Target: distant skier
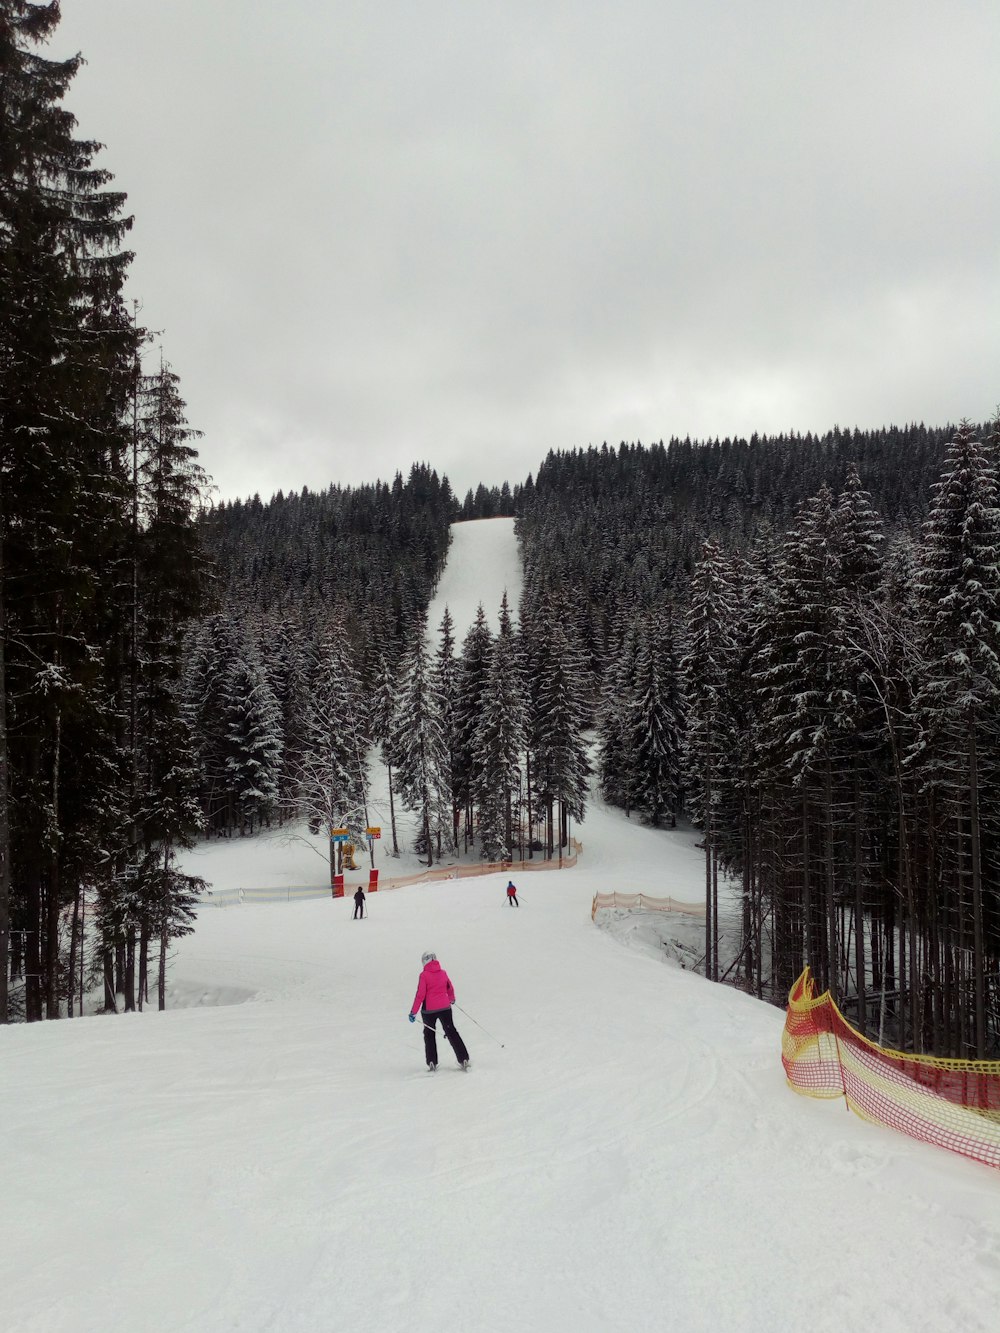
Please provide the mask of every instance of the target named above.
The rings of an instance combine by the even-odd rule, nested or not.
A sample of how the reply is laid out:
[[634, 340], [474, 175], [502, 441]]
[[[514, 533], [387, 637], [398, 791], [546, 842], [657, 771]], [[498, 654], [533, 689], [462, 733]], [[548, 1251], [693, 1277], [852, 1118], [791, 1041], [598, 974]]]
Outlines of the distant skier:
[[517, 890], [512, 881], [509, 881], [506, 889], [508, 904], [520, 907], [517, 897]]
[[455, 1003], [455, 991], [448, 975], [441, 967], [434, 952], [425, 952], [422, 956], [422, 969], [408, 1021], [415, 1023], [418, 1009], [421, 1013], [427, 1068], [432, 1071], [437, 1067], [436, 1023], [440, 1018], [443, 1031], [451, 1046], [461, 1067], [468, 1070], [470, 1062], [468, 1051], [454, 1024], [450, 1007]]
[[362, 886], [359, 885], [354, 896], [355, 909], [353, 919], [365, 918], [365, 896]]

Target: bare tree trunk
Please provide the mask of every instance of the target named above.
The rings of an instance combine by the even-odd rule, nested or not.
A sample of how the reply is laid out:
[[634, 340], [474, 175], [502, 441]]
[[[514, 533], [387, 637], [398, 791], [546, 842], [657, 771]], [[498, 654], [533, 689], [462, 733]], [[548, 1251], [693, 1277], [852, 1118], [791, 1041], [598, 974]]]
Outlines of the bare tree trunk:
[[530, 749], [526, 749], [525, 755], [526, 759], [526, 777], [525, 788], [527, 804], [528, 846], [528, 860], [533, 859], [533, 827], [531, 793], [531, 764]]
[[864, 945], [864, 907], [863, 886], [864, 872], [862, 856], [861, 796], [859, 779], [856, 774], [854, 788], [854, 837], [855, 939], [855, 983], [857, 999], [857, 1020], [859, 1030], [864, 1034], [867, 1028], [867, 1002], [866, 961]]
[[166, 967], [168, 936], [168, 927], [165, 921], [160, 930], [158, 976], [158, 1011], [164, 1011], [166, 1006]]
[[824, 801], [826, 808], [826, 846], [825, 853], [827, 962], [827, 986], [838, 999], [842, 995], [839, 973], [839, 957], [835, 875], [834, 870], [834, 830], [833, 807], [832, 766], [828, 757], [825, 764], [824, 787]]
[[711, 772], [705, 777], [705, 829], [704, 846], [705, 868], [705, 977], [710, 980], [713, 975], [713, 959], [712, 955], [714, 936], [712, 926], [712, 864], [713, 830], [711, 812], [712, 791]]
[[111, 946], [106, 946], [103, 951], [104, 997], [103, 1013], [117, 1012], [115, 977], [114, 954]]
[[970, 721], [968, 751], [972, 886], [974, 995], [975, 999], [975, 1050], [977, 1059], [985, 1059], [986, 1047], [985, 963], [979, 804], [979, 786], [977, 742], [974, 723]]
[[139, 1011], [143, 1010], [144, 1002], [148, 1000], [148, 961], [149, 927], [144, 919], [140, 932], [137, 1003]]
[[390, 818], [393, 847], [393, 856], [398, 857], [399, 853], [393, 791], [392, 770], [391, 764], [388, 765]]
[[[84, 1012], [84, 997], [85, 949], [86, 901], [85, 892], [81, 887], [80, 926], [80, 952], [79, 975], [79, 1013], [82, 1018]], [[70, 981], [71, 989], [75, 982], [75, 978], [71, 976]]]
[[70, 946], [68, 966], [67, 1009], [67, 1017], [71, 1019], [74, 1015], [74, 999], [76, 980], [76, 962], [78, 946], [78, 933], [80, 929], [80, 907], [83, 890], [78, 886], [74, 899], [70, 936]]
[[8, 984], [10, 973], [10, 836], [9, 807], [9, 760], [8, 756], [5, 657], [5, 624], [4, 573], [2, 535], [3, 529], [2, 476], [0, 474], [0, 1025], [8, 1023]]
[[805, 967], [816, 961], [811, 958], [811, 919], [812, 913], [809, 856], [809, 837], [808, 804], [804, 793], [802, 799], [802, 901], [803, 923], [802, 936], [803, 940], [802, 959], [802, 966]]
[[713, 941], [712, 949], [713, 961], [713, 980], [718, 982], [720, 975], [720, 938], [719, 915], [718, 886], [718, 858], [716, 850], [713, 848], [711, 860], [712, 888], [712, 907]]

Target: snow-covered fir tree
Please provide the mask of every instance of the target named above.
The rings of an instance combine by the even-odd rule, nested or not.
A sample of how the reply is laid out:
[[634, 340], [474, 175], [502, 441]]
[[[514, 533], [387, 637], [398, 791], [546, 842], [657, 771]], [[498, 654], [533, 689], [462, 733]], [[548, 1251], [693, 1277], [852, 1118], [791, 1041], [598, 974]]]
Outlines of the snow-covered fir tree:
[[567, 846], [570, 817], [582, 822], [585, 813], [590, 767], [585, 732], [590, 721], [587, 668], [582, 652], [566, 630], [564, 608], [549, 600], [533, 619], [533, 632], [538, 635], [533, 673], [533, 693], [528, 724], [532, 787], [545, 809], [547, 855], [553, 855], [556, 847]]
[[[441, 705], [441, 721], [447, 756], [445, 775], [445, 786], [452, 812], [450, 827], [447, 831], [447, 842], [450, 850], [458, 851], [459, 834], [460, 803], [456, 795], [459, 745], [458, 730], [458, 709], [459, 665], [455, 657], [454, 623], [446, 605], [438, 630], [439, 640], [433, 663], [433, 687]], [[444, 829], [439, 834], [438, 857], [442, 855]]]
[[[996, 463], [969, 423], [963, 421], [949, 448], [941, 479], [934, 489], [931, 511], [925, 527], [917, 579], [923, 659], [922, 682], [915, 706], [921, 731], [912, 755], [926, 789], [934, 793], [941, 837], [939, 870], [953, 886], [951, 903], [941, 904], [949, 927], [963, 918], [971, 937], [971, 957], [955, 959], [960, 975], [970, 971], [974, 997], [971, 1045], [977, 1059], [986, 1054], [987, 919], [984, 879], [987, 848], [996, 849], [1000, 832], [995, 790], [1000, 771], [1000, 516]], [[999, 939], [994, 925], [988, 945], [994, 953]]]
[[683, 728], [681, 709], [681, 681], [672, 623], [667, 615], [654, 611], [646, 616], [640, 630], [633, 686], [635, 705], [631, 720], [632, 729], [629, 743], [634, 765], [629, 804], [654, 827], [675, 825], [681, 802]]
[[362, 690], [341, 634], [328, 631], [318, 644], [307, 672], [308, 691], [302, 726], [301, 752], [294, 765], [296, 809], [307, 817], [313, 833], [339, 826], [348, 828], [356, 845], [363, 842], [368, 821], [366, 756], [370, 738], [362, 719]]
[[474, 809], [475, 801], [475, 738], [482, 709], [487, 677], [493, 649], [493, 638], [483, 607], [480, 603], [473, 623], [466, 635], [458, 669], [457, 694], [455, 709], [455, 745], [453, 765], [453, 792], [455, 801], [464, 815], [464, 836], [463, 845], [467, 849], [475, 833]]
[[417, 815], [419, 830], [415, 849], [427, 858], [427, 866], [433, 866], [437, 832], [451, 827], [451, 803], [448, 787], [449, 757], [444, 729], [442, 701], [437, 691], [426, 640], [425, 623], [421, 620], [417, 625], [410, 651], [404, 659], [392, 734], [391, 753], [395, 763], [397, 789], [404, 804]]
[[519, 662], [516, 638], [505, 591], [500, 609], [498, 634], [494, 642], [481, 703], [481, 712], [474, 736], [473, 753], [475, 798], [478, 810], [481, 854], [488, 861], [511, 860], [514, 854], [514, 817], [522, 785], [521, 758], [526, 742], [524, 688]]

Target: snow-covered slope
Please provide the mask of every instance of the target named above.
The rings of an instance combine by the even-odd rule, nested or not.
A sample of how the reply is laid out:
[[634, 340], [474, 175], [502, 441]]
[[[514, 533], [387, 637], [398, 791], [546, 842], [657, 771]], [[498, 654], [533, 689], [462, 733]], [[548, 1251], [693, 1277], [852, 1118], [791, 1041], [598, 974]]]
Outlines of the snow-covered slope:
[[519, 603], [522, 575], [512, 518], [501, 517], [457, 523], [451, 527], [452, 539], [446, 566], [428, 610], [428, 630], [434, 636], [447, 605], [454, 622], [457, 647], [459, 652], [466, 633], [475, 618], [478, 605], [482, 604], [491, 628], [495, 633], [498, 625], [498, 612], [505, 590], [512, 615], [516, 615]]
[[[196, 934], [180, 943], [171, 973], [170, 1011], [0, 1030], [0, 1117], [6, 1133], [0, 1194], [0, 1328], [6, 1332], [313, 1330], [317, 1333], [629, 1331], [993, 1330], [1000, 1293], [1000, 1178], [988, 1170], [863, 1123], [838, 1105], [803, 1101], [786, 1089], [778, 1056], [783, 1014], [668, 963], [650, 947], [630, 949], [589, 919], [592, 893], [609, 887], [698, 898], [702, 862], [689, 834], [643, 830], [596, 803], [579, 831], [585, 849], [576, 869], [520, 877], [521, 908], [505, 905], [502, 875], [412, 887], [370, 896], [368, 920], [352, 922], [350, 899], [202, 910]], [[200, 847], [191, 863], [219, 887], [326, 882], [321, 844], [281, 837]], [[424, 949], [434, 949], [454, 980], [473, 1069], [462, 1074], [443, 1043], [440, 1070], [425, 1072], [419, 1029], [406, 1021]]]

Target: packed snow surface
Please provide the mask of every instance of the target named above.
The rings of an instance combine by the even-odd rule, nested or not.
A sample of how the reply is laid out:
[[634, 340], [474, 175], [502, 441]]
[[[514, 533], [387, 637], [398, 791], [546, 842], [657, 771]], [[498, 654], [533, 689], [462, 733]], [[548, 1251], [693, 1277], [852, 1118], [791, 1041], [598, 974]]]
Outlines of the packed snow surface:
[[[506, 875], [423, 884], [369, 895], [367, 920], [353, 921], [351, 899], [203, 908], [196, 932], [176, 947], [168, 1011], [0, 1029], [0, 1114], [5, 1130], [0, 1208], [0, 1328], [6, 1333], [314, 1330], [318, 1333], [487, 1333], [618, 1330], [966, 1332], [997, 1329], [1000, 1294], [1000, 1176], [991, 1170], [862, 1122], [839, 1105], [801, 1099], [786, 1088], [779, 1060], [782, 1013], [668, 961], [698, 951], [699, 923], [638, 917], [591, 923], [592, 894], [614, 889], [697, 899], [703, 864], [691, 833], [644, 830], [595, 802], [578, 832], [585, 846], [577, 868], [518, 875], [521, 908], [506, 905]], [[221, 889], [327, 883], [322, 843], [296, 832], [199, 846], [187, 863]], [[464, 1074], [441, 1038], [439, 1071], [426, 1072], [419, 1026], [407, 1023], [423, 950], [435, 950], [458, 990], [456, 1020], [473, 1060]], [[375, 855], [384, 875], [417, 868], [382, 840]], [[681, 952], [658, 941], [668, 927]]]
[[429, 607], [427, 621], [428, 631], [437, 643], [437, 630], [447, 605], [453, 620], [457, 652], [461, 651], [465, 635], [475, 619], [478, 606], [482, 604], [490, 628], [495, 633], [498, 627], [498, 614], [505, 591], [512, 616], [517, 614], [522, 579], [513, 518], [500, 517], [453, 524], [451, 528], [452, 537], [447, 563]]

